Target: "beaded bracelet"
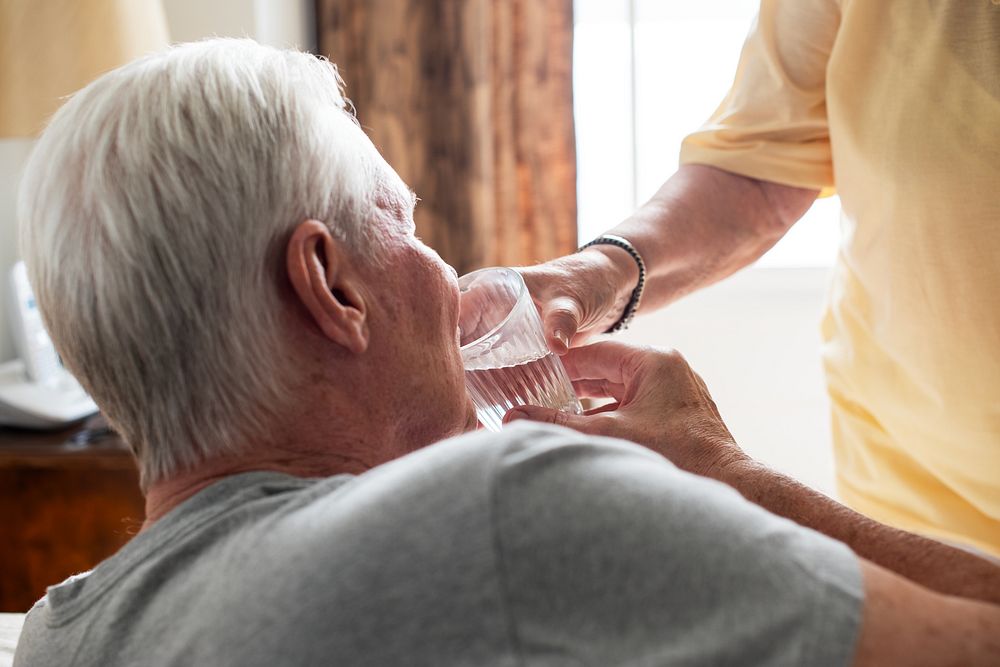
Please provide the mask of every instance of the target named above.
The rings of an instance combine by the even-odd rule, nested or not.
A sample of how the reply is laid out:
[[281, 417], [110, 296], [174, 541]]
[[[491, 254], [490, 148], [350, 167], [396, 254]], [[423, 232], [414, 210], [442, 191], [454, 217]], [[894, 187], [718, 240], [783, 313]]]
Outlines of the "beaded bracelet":
[[645, 284], [646, 270], [645, 263], [636, 249], [627, 239], [616, 235], [604, 234], [587, 243], [579, 248], [578, 252], [595, 245], [604, 244], [616, 246], [626, 251], [637, 263], [639, 274], [637, 285], [631, 294], [630, 300], [626, 305], [620, 318], [603, 333], [613, 333], [627, 329], [639, 305]]

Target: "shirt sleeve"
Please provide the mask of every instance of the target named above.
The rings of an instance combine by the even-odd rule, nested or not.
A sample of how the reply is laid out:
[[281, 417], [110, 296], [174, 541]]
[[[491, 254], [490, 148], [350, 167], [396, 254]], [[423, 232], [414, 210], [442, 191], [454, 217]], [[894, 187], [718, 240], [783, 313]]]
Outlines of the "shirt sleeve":
[[762, 0], [759, 13], [743, 47], [734, 82], [728, 94], [709, 120], [682, 143], [680, 162], [684, 164], [706, 164], [742, 175], [792, 186], [820, 189], [823, 195], [833, 194], [834, 182], [826, 103], [826, 70], [840, 23], [839, 3], [835, 0]]
[[493, 516], [502, 589], [509, 612], [512, 640], [523, 656], [551, 656], [550, 664], [821, 665], [850, 665], [860, 624], [863, 587], [858, 559], [845, 545], [766, 512], [725, 485], [680, 471], [665, 459], [631, 443], [585, 436], [572, 431], [534, 425], [517, 429], [500, 461], [493, 487]]

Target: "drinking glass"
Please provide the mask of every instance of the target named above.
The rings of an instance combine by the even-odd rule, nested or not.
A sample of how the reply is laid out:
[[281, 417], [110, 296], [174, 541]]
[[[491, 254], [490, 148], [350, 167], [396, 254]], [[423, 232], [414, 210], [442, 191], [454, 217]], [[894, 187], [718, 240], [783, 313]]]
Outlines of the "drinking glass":
[[504, 414], [513, 407], [521, 405], [534, 405], [554, 408], [575, 414], [582, 414], [582, 408], [560, 359], [550, 351], [544, 338], [541, 320], [521, 275], [512, 269], [497, 267], [478, 270], [461, 277], [459, 281], [461, 293], [459, 327], [459, 341], [467, 388], [476, 408], [479, 421], [490, 430], [499, 432]]

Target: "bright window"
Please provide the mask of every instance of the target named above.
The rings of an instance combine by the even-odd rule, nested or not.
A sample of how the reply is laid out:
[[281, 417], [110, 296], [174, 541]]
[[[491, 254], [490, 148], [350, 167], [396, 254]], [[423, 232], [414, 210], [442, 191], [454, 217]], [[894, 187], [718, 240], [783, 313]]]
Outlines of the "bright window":
[[[702, 124], [722, 100], [731, 83], [742, 44], [756, 14], [757, 0], [575, 0], [574, 89], [578, 160], [579, 237], [583, 243], [622, 220], [646, 200], [676, 170], [681, 139]], [[806, 215], [757, 265], [772, 267], [812, 267], [832, 265], [838, 245], [839, 199], [832, 197], [817, 201]]]

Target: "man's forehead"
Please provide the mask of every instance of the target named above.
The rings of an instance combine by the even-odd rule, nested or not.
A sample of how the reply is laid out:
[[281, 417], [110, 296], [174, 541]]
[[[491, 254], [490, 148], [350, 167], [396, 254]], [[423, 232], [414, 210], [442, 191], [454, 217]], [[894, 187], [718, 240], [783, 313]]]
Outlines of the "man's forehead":
[[390, 167], [380, 171], [376, 179], [375, 194], [375, 205], [409, 232], [414, 232], [413, 211], [416, 201], [416, 195]]
[[411, 206], [416, 203], [416, 196], [414, 191], [387, 165], [385, 169], [380, 170], [376, 180], [376, 195], [378, 206], [385, 208], [390, 208], [400, 203]]

